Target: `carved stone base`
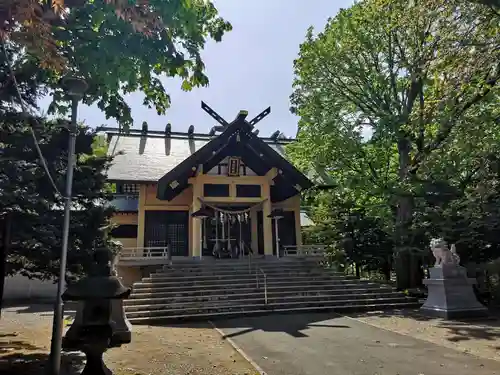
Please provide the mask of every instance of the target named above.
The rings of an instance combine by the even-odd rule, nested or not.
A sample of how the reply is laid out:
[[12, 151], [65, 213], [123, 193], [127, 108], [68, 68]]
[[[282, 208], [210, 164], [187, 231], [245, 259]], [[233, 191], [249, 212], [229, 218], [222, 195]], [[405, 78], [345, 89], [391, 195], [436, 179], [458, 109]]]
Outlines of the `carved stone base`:
[[428, 288], [428, 297], [420, 311], [427, 315], [449, 319], [453, 319], [477, 317], [483, 317], [488, 315], [488, 311], [486, 307], [477, 301], [473, 288], [476, 281], [474, 278], [467, 278], [466, 269], [459, 266], [445, 264], [439, 267], [430, 268], [430, 279], [423, 280]]
[[112, 375], [112, 371], [106, 366], [103, 360], [103, 355], [106, 349], [106, 346], [97, 343], [94, 345], [86, 345], [82, 350], [86, 356], [86, 364], [84, 369], [81, 375]]
[[123, 300], [111, 300], [111, 320], [113, 323], [113, 332], [111, 340], [111, 347], [117, 347], [123, 344], [127, 344], [131, 342], [131, 335], [132, 327], [130, 323], [126, 317], [123, 304]]

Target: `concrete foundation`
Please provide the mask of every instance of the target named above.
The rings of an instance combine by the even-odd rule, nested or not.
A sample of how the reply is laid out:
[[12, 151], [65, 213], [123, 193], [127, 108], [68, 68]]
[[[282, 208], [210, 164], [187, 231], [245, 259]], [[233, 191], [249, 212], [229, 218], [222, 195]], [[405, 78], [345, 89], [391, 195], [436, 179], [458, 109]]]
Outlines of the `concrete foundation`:
[[128, 287], [132, 287], [134, 283], [142, 280], [142, 278], [147, 277], [152, 273], [156, 271], [162, 267], [160, 266], [121, 266], [116, 266], [117, 275], [120, 279], [123, 284]]

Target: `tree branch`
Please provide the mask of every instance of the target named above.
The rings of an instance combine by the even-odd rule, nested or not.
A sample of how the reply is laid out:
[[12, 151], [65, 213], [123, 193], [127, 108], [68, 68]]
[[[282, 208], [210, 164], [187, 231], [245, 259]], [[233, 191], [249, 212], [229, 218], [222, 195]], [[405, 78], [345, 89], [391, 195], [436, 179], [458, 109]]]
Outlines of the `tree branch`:
[[498, 82], [500, 73], [500, 63], [498, 66], [496, 75], [485, 82], [485, 86], [481, 91], [474, 96], [460, 108], [450, 115], [447, 121], [441, 125], [440, 129], [433, 142], [429, 144], [420, 152], [415, 156], [412, 162], [412, 172], [416, 172], [424, 158], [433, 151], [440, 147], [441, 145], [447, 138], [456, 124], [456, 118], [462, 115], [474, 105], [479, 102], [487, 96]]

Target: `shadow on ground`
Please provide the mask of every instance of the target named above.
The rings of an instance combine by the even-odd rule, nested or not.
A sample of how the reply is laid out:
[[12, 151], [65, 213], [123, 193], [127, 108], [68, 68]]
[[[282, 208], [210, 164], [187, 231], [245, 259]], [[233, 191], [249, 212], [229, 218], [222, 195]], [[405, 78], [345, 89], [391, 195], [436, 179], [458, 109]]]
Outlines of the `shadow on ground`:
[[29, 309], [27, 308], [33, 309], [33, 312], [42, 312], [46, 311], [53, 310], [54, 306], [54, 302], [48, 299], [43, 299], [37, 298], [39, 299], [8, 299], [3, 301], [2, 304], [3, 304], [2, 309], [11, 309], [24, 308]]
[[[325, 323], [341, 316], [334, 312], [320, 312], [316, 313], [295, 314], [291, 325], [289, 319], [282, 319], [280, 314], [263, 316], [244, 317], [229, 319], [221, 319], [213, 321], [218, 328], [239, 328], [242, 330], [223, 337], [232, 337], [258, 330], [269, 332], [284, 332], [294, 337], [307, 337], [305, 330], [314, 327], [320, 327], [336, 329], [349, 329], [348, 325]], [[447, 339], [452, 342], [458, 342], [475, 339], [479, 339], [492, 341], [500, 340], [500, 319], [495, 312], [488, 318], [460, 320], [446, 320], [428, 317], [419, 313], [419, 309], [406, 309], [402, 310], [394, 310], [351, 313], [345, 315], [355, 318], [371, 317], [375, 316], [383, 318], [400, 317], [408, 318], [418, 321], [423, 321], [447, 329], [451, 335]], [[162, 322], [151, 325], [175, 327], [207, 328], [207, 322], [188, 322], [175, 324]]]
[[[15, 334], [5, 334], [0, 337], [0, 374], [5, 375], [44, 375], [49, 357], [47, 352], [42, 348], [37, 347], [29, 343], [19, 340], [5, 340], [11, 337], [15, 337]], [[68, 353], [63, 355], [61, 369], [61, 373], [65, 375], [75, 375], [80, 373], [84, 365], [84, 357], [78, 353]]]
[[[224, 336], [224, 338], [232, 337], [259, 330], [267, 332], [284, 332], [294, 337], [300, 338], [308, 336], [303, 331], [313, 327], [319, 327], [337, 329], [347, 329], [351, 327], [343, 324], [338, 325], [334, 324], [323, 323], [324, 321], [339, 318], [338, 314], [332, 312], [330, 313], [317, 313], [295, 314], [292, 324], [289, 319], [283, 319], [281, 314], [261, 316], [242, 317], [230, 319], [224, 319], [214, 320], [213, 322], [219, 329], [232, 328], [242, 328], [240, 331]], [[153, 325], [161, 326], [199, 328], [212, 328], [213, 326], [206, 322], [187, 322], [180, 324], [159, 323]]]
[[[5, 308], [18, 314], [38, 314], [45, 317], [53, 315], [54, 308], [54, 304], [42, 303], [11, 303]], [[73, 303], [69, 303], [64, 306], [64, 316], [74, 317], [75, 313], [75, 307], [77, 306]]]
[[12, 307], [17, 307], [16, 312], [18, 314], [42, 313], [48, 313], [52, 314], [52, 313], [54, 309], [54, 305], [46, 304], [28, 304], [30, 305], [22, 306], [14, 306]]
[[500, 320], [496, 312], [492, 312], [491, 317], [465, 319], [447, 320], [429, 317], [420, 313], [418, 309], [406, 309], [402, 310], [394, 310], [370, 312], [361, 312], [349, 314], [350, 317], [358, 318], [375, 316], [384, 318], [397, 317], [401, 317], [410, 318], [417, 321], [432, 322], [435, 326], [447, 329], [451, 335], [447, 339], [452, 342], [459, 342], [474, 339], [493, 341], [500, 339]]

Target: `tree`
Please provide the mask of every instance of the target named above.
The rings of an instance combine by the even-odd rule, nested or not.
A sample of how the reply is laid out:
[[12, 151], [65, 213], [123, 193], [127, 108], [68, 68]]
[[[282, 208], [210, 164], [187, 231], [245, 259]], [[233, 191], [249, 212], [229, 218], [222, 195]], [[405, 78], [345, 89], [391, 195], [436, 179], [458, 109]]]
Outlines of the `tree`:
[[[471, 5], [465, 9], [456, 1], [444, 2], [428, 1], [410, 2], [395, 0], [365, 0], [339, 12], [337, 16], [329, 20], [324, 31], [315, 36], [312, 29], [308, 31], [305, 42], [301, 45], [299, 58], [294, 62], [296, 77], [292, 98], [293, 110], [300, 116], [298, 142], [289, 152], [299, 165], [319, 164], [332, 174], [343, 188], [385, 203], [388, 210], [394, 209], [394, 235], [399, 286], [404, 289], [421, 283], [417, 264], [407, 249], [413, 248], [415, 239], [411, 230], [415, 209], [416, 193], [428, 179], [436, 157], [445, 146], [458, 142], [459, 137], [477, 130], [482, 134], [500, 134], [493, 115], [498, 102], [498, 80], [500, 76], [500, 41], [496, 35], [497, 18], [482, 5]], [[494, 130], [483, 125], [485, 120], [490, 124], [495, 124]], [[451, 152], [444, 156], [455, 157]]]
[[[56, 279], [59, 274], [59, 262], [61, 247], [64, 199], [55, 193], [48, 181], [46, 174], [38, 161], [38, 155], [34, 148], [32, 139], [26, 125], [22, 126], [23, 118], [16, 114], [8, 115], [4, 113], [0, 125], [0, 142], [3, 146], [0, 164], [0, 216], [10, 215], [13, 223], [10, 234], [11, 244], [7, 258], [6, 275], [19, 273], [26, 276], [43, 279]], [[116, 246], [107, 235], [105, 229], [110, 225], [109, 220], [114, 211], [108, 203], [112, 196], [105, 190], [106, 182], [106, 170], [111, 160], [107, 155], [93, 155], [94, 131], [80, 126], [77, 138], [76, 148], [77, 162], [74, 174], [72, 215], [69, 242], [67, 277], [76, 278], [86, 273], [91, 262], [92, 253], [95, 248], [107, 248], [115, 250]], [[64, 185], [67, 162], [66, 155], [67, 131], [59, 126], [61, 122], [53, 123], [38, 119], [44, 124], [43, 133], [39, 135], [39, 143], [54, 181], [61, 191]]]
[[491, 9], [496, 12], [499, 7], [500, 9], [500, 1], [498, 0], [468, 0], [475, 3], [479, 3], [485, 5]]
[[455, 243], [463, 265], [474, 263], [483, 263], [492, 261], [500, 256], [500, 244], [497, 233], [500, 229], [500, 213], [499, 209], [500, 189], [500, 160], [496, 154], [483, 159], [480, 171], [476, 172], [467, 187], [462, 191], [457, 191], [458, 195], [451, 195], [451, 199], [447, 199], [441, 188], [440, 194], [433, 194], [426, 197], [425, 209], [418, 211], [414, 221], [415, 230], [427, 237], [443, 237], [450, 243]]
[[27, 0], [15, 1], [7, 0], [0, 8], [0, 19], [6, 27], [3, 41], [16, 50], [16, 54], [10, 56], [20, 65], [26, 64], [44, 68], [38, 72], [38, 84], [46, 87], [54, 97], [50, 112], [65, 114], [69, 104], [59, 86], [61, 75], [67, 72], [75, 72], [87, 80], [90, 87], [83, 100], [87, 104], [97, 104], [108, 116], [117, 119], [126, 130], [132, 123], [130, 108], [124, 100], [125, 94], [139, 90], [145, 94], [144, 104], [155, 109], [162, 115], [170, 105], [170, 98], [160, 80], [162, 76], [181, 77], [183, 90], [189, 90], [193, 87], [209, 85], [200, 54], [208, 37], [220, 41], [223, 34], [231, 29], [231, 25], [218, 16], [216, 8], [210, 1], [194, 0], [187, 1], [175, 0], [166, 1], [78, 0], [53, 0], [54, 7], [50, 8], [50, 2], [40, 4], [36, 1]]
[[[63, 198], [53, 188], [48, 175], [42, 165], [39, 154], [35, 148], [35, 140], [39, 145], [51, 176], [58, 190], [62, 193], [66, 178], [68, 134], [65, 126], [68, 122], [64, 120], [49, 121], [19, 112], [18, 92], [27, 109], [31, 111], [36, 108], [36, 99], [45, 92], [36, 82], [38, 71], [25, 64], [16, 65], [14, 69], [15, 85], [5, 55], [0, 54], [0, 77], [4, 83], [0, 91], [0, 207], [0, 221], [2, 225], [2, 245], [0, 249], [0, 296], [3, 295], [3, 276], [18, 273], [29, 277], [52, 279], [59, 277], [59, 270], [63, 217]], [[76, 144], [77, 164], [75, 169], [73, 186], [74, 200], [70, 232], [67, 274], [67, 279], [73, 279], [85, 274], [90, 264], [93, 249], [104, 247], [116, 251], [118, 246], [106, 235], [113, 209], [109, 205], [110, 196], [106, 183], [106, 171], [111, 160], [95, 132], [84, 126], [79, 126]], [[8, 54], [14, 53], [10, 46], [6, 46]]]

